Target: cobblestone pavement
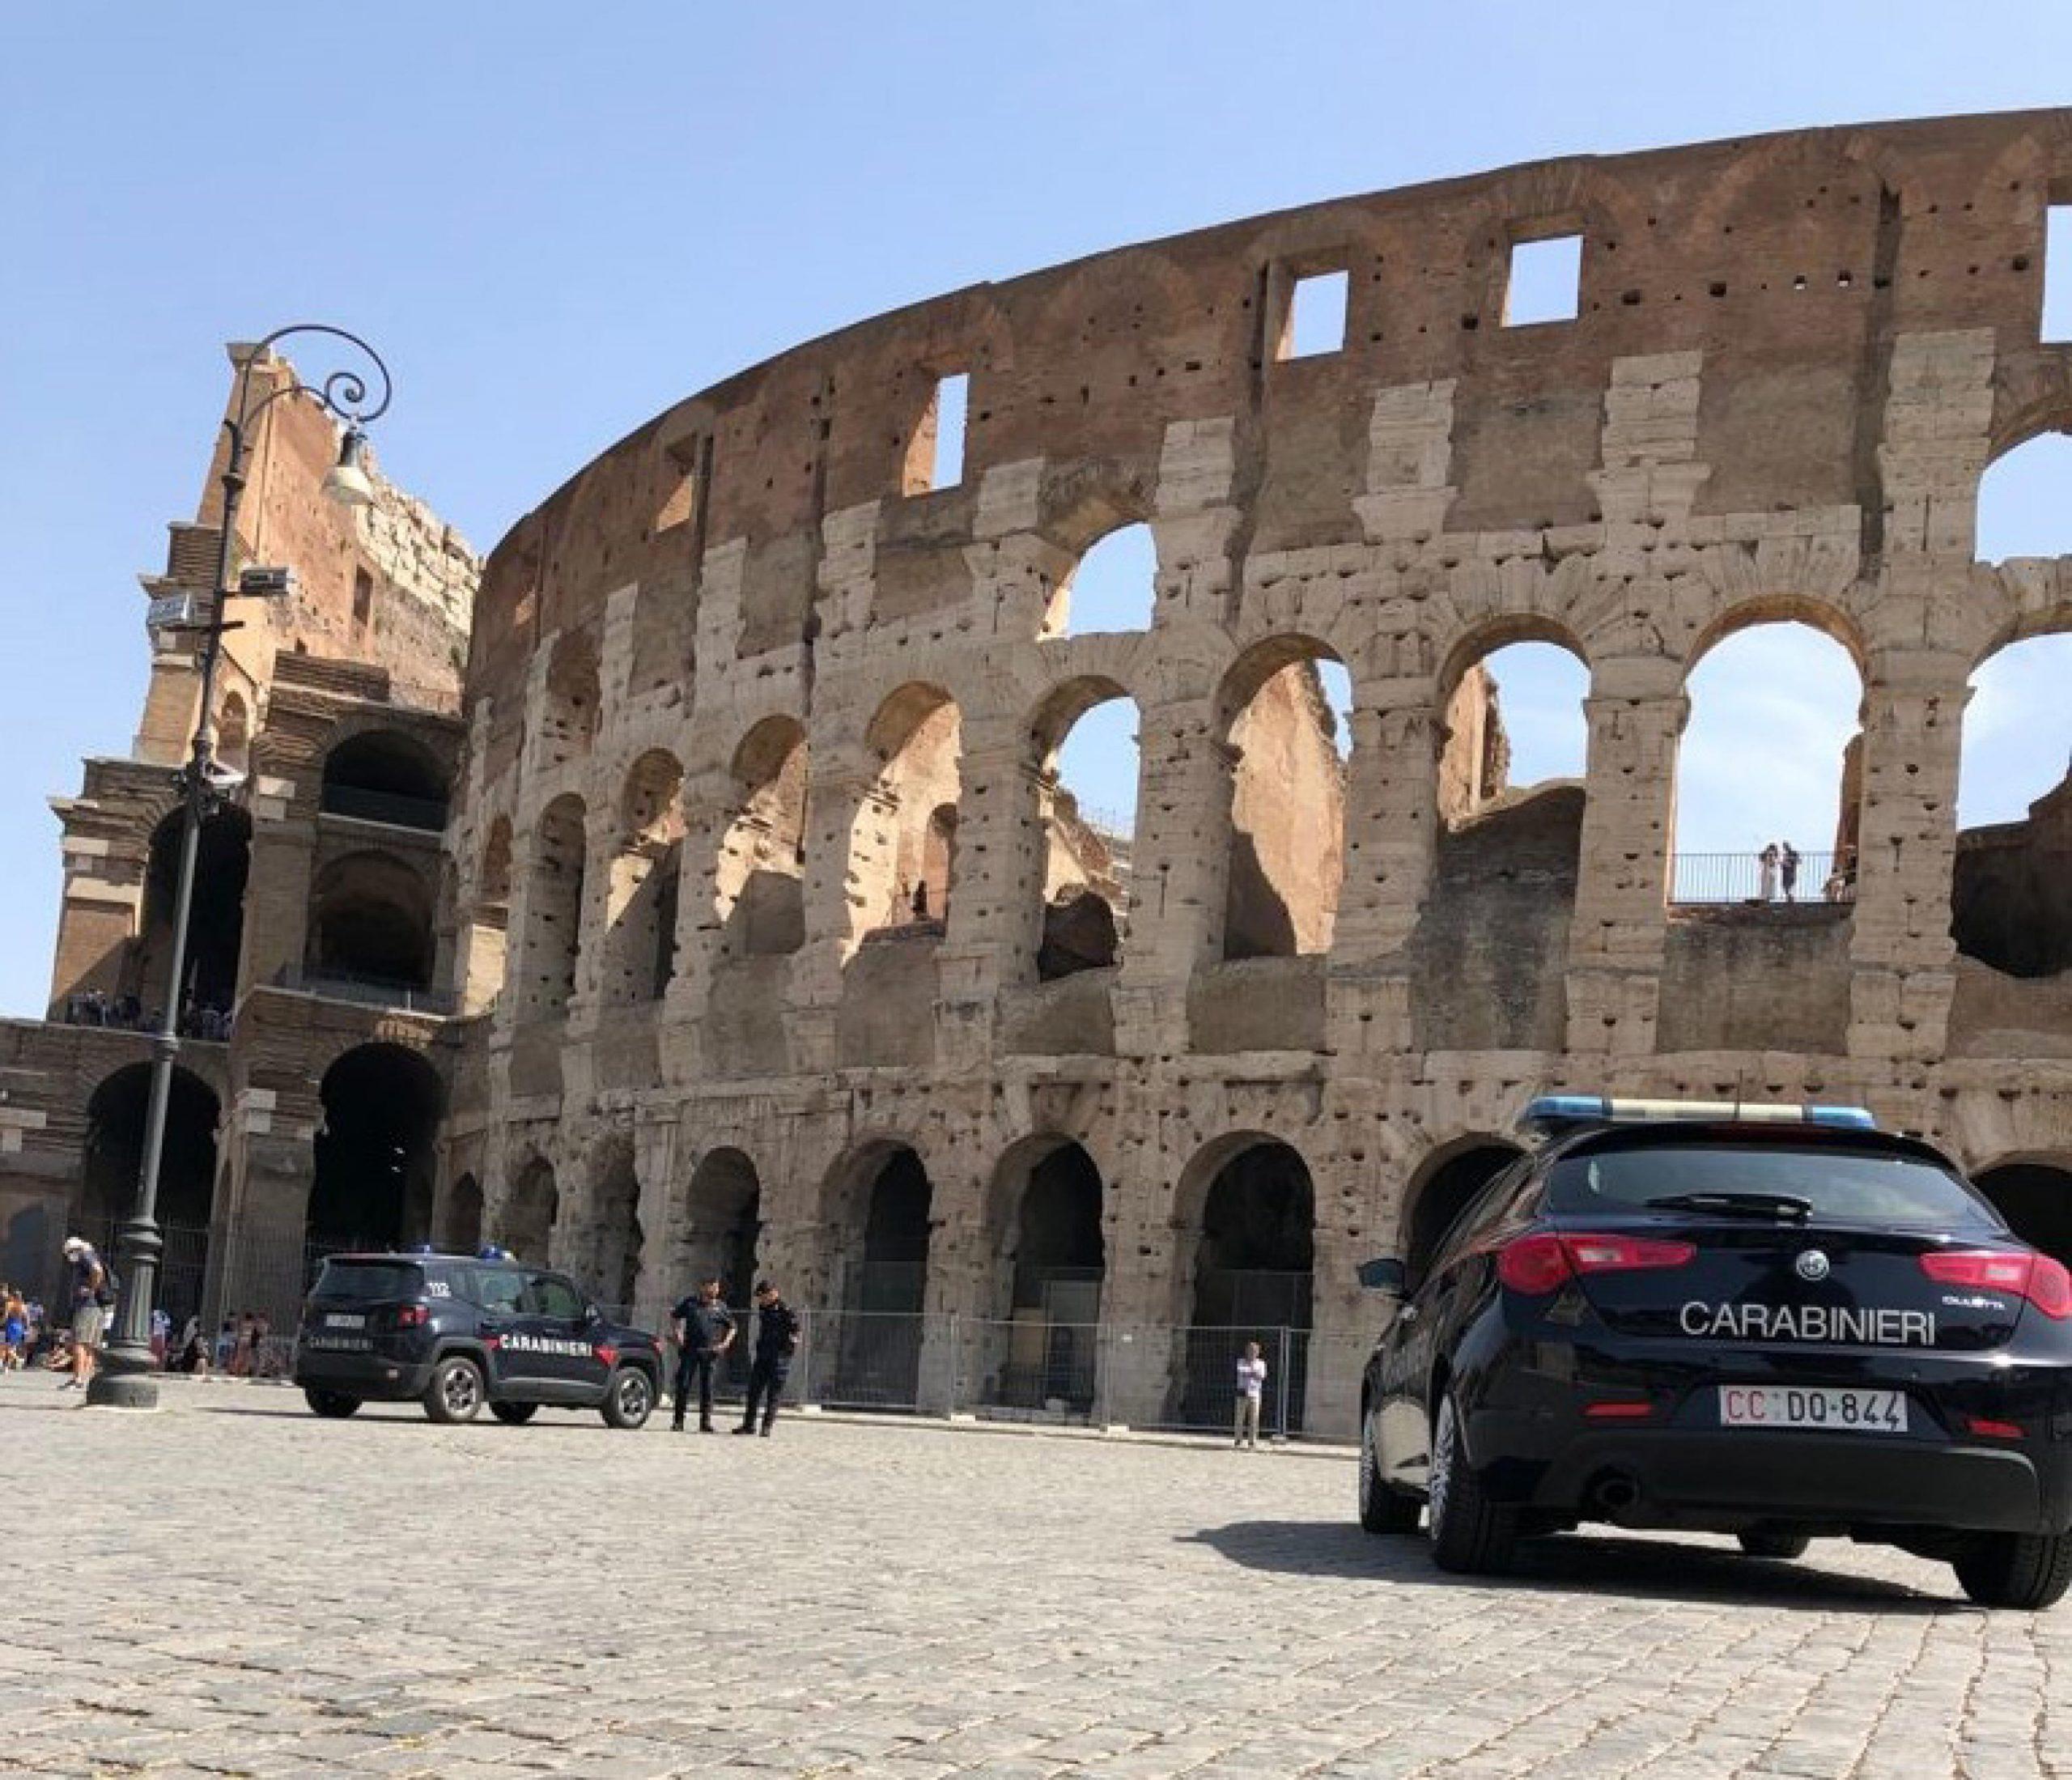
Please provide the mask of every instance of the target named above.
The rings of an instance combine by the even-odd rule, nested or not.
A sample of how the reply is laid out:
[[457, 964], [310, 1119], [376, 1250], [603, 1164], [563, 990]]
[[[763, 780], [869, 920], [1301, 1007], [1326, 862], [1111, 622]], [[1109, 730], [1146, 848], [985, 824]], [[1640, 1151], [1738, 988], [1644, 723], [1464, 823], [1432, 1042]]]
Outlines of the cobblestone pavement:
[[1793, 1565], [1745, 1560], [1723, 1541], [1579, 1536], [1544, 1543], [1522, 1577], [1488, 1587], [1441, 1578], [1418, 1540], [1367, 1539], [1348, 1520], [1352, 1468], [1345, 1459], [792, 1419], [769, 1441], [608, 1433], [592, 1416], [443, 1430], [405, 1411], [319, 1423], [285, 1388], [169, 1386], [176, 1407], [146, 1417], [79, 1409], [40, 1375], [0, 1382], [0, 1430], [17, 1498], [0, 1570], [0, 1771], [41, 1774], [577, 1775], [1114, 1777], [1449, 1776], [2023, 1775], [2072, 1773], [2072, 1606], [2038, 1617], [1965, 1607], [1941, 1566], [1828, 1541]]

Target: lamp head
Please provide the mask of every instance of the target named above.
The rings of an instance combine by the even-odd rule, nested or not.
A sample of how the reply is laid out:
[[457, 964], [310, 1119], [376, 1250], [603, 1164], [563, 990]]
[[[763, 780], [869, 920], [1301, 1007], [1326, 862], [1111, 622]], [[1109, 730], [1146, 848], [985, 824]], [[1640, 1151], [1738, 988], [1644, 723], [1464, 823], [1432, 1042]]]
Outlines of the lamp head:
[[366, 435], [356, 427], [349, 427], [342, 436], [338, 461], [325, 476], [321, 489], [326, 498], [348, 508], [371, 505], [375, 499], [375, 489], [363, 465]]

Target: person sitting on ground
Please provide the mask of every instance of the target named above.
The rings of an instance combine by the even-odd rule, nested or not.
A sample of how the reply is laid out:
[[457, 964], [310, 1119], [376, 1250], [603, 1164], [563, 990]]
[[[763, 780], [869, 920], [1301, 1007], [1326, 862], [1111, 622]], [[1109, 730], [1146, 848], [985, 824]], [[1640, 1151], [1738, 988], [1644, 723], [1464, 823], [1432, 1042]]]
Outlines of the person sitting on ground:
[[206, 1343], [198, 1314], [187, 1318], [169, 1363], [169, 1370], [189, 1376], [206, 1378], [210, 1371]]

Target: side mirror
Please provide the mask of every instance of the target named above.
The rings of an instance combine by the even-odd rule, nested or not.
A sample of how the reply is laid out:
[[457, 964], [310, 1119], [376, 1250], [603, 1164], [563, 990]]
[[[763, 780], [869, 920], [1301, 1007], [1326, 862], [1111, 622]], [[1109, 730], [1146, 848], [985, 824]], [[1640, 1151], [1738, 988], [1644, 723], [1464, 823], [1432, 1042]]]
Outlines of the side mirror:
[[1359, 1282], [1363, 1288], [1399, 1298], [1408, 1294], [1407, 1269], [1403, 1260], [1395, 1257], [1382, 1257], [1368, 1260], [1360, 1264], [1357, 1271]]

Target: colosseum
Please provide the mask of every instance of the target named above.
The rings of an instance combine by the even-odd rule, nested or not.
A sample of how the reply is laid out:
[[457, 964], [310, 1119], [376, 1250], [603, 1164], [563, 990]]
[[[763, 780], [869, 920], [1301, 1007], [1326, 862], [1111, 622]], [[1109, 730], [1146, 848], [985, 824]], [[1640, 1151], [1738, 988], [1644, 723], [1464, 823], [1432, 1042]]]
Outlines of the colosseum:
[[[1510, 1154], [1521, 1103], [1540, 1090], [1857, 1102], [1949, 1147], [2036, 1240], [2072, 1252], [2072, 793], [2046, 796], [2023, 822], [1959, 835], [1955, 801], [1971, 677], [2000, 649], [2072, 625], [2072, 559], [1977, 560], [1976, 490], [1995, 460], [2072, 422], [2072, 347], [2040, 338], [2047, 210], [2072, 198], [2072, 110], [1838, 129], [1522, 167], [1220, 226], [922, 303], [799, 347], [667, 408], [520, 520], [482, 565], [465, 665], [464, 733], [386, 692], [348, 631], [280, 657], [256, 728], [236, 1021], [208, 1078], [220, 1100], [206, 1271], [212, 1311], [260, 1293], [248, 1258], [337, 1240], [503, 1242], [655, 1318], [694, 1276], [773, 1274], [816, 1319], [806, 1391], [825, 1400], [1169, 1424], [1221, 1413], [1232, 1339], [1277, 1342], [1289, 1430], [1343, 1434], [1377, 1316], [1353, 1277], [1369, 1254], [1424, 1255], [1453, 1210]], [[1862, 686], [1828, 898], [1692, 905], [1672, 893], [1676, 768], [1693, 667], [1735, 631], [1790, 619], [1845, 648]], [[1526, 639], [1569, 650], [1588, 670], [1583, 777], [1514, 792], [1484, 659]], [[1059, 784], [1058, 751], [1082, 716], [1132, 700], [1141, 755], [1135, 811], [1097, 822]], [[1104, 537], [1140, 525], [1156, 549], [1147, 620], [1127, 631], [1074, 621], [1075, 570]], [[79, 1196], [89, 1079], [68, 1064], [65, 1115], [14, 1134], [6, 1193]], [[1528, 321], [1507, 299], [1519, 253], [1556, 240], [1580, 246], [1565, 312]], [[1309, 292], [1335, 284], [1344, 319], [1321, 344], [1292, 325]], [[444, 823], [444, 875], [395, 856], [433, 808]], [[70, 899], [53, 1008], [85, 967]], [[1331, 663], [1350, 678], [1349, 738], [1322, 690]], [[386, 1120], [375, 1145], [342, 1110], [355, 1096]], [[57, 1027], [12, 1028], [19, 1073]]]

